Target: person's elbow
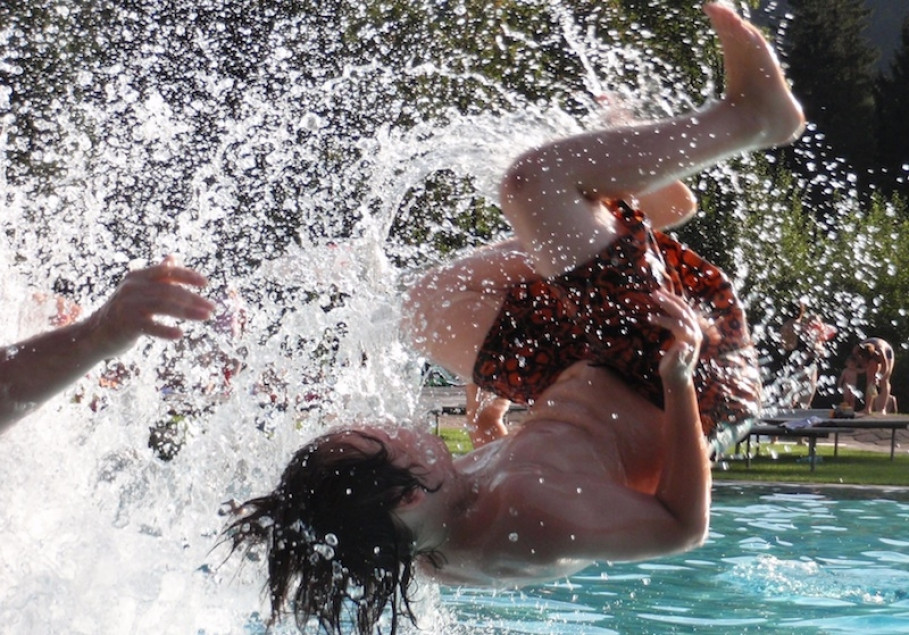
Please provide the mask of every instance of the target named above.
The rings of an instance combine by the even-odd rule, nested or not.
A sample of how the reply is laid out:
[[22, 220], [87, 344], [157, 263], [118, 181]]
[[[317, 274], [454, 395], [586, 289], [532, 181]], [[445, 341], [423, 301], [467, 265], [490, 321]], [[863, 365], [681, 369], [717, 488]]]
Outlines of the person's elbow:
[[709, 532], [710, 502], [709, 490], [697, 500], [693, 500], [683, 509], [673, 510], [665, 506], [666, 521], [661, 530], [661, 539], [665, 553], [681, 553], [695, 549], [703, 545], [707, 538]]
[[687, 514], [683, 517], [677, 517], [673, 533], [670, 551], [677, 553], [687, 552], [700, 547], [705, 543], [709, 533], [709, 504], [703, 511]]
[[681, 538], [683, 551], [689, 551], [700, 547], [705, 543], [709, 533], [709, 513], [705, 513], [700, 515], [696, 518], [685, 523]]
[[637, 548], [621, 554], [610, 554], [606, 559], [637, 561], [681, 554], [697, 549], [705, 543], [709, 532], [709, 516], [705, 514], [701, 516], [681, 518], [676, 517], [667, 510], [667, 514], [662, 521], [652, 524], [647, 527], [638, 527], [635, 536], [631, 538], [632, 542], [637, 542]]

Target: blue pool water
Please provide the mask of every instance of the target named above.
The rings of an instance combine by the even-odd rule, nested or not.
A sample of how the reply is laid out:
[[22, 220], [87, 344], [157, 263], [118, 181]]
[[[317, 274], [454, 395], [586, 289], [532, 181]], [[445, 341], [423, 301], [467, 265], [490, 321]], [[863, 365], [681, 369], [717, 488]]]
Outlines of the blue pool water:
[[489, 592], [485, 589], [442, 589], [442, 602], [461, 631], [490, 634], [545, 633], [597, 635], [616, 633], [909, 633], [909, 492], [853, 489], [812, 489], [720, 485], [715, 487], [710, 536], [703, 548], [681, 555], [643, 563], [598, 565], [560, 582], [514, 591]]

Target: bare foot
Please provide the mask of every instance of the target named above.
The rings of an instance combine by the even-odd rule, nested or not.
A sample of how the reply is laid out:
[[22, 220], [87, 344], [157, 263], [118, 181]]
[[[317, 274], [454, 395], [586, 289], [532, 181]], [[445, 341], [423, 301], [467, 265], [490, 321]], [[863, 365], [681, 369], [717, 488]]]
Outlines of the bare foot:
[[742, 19], [728, 6], [715, 2], [704, 5], [704, 11], [709, 17], [723, 49], [726, 81], [724, 102], [735, 108], [741, 114], [752, 113], [757, 145], [765, 147], [787, 144], [799, 136], [805, 124], [801, 106], [792, 94], [774, 51], [757, 28]]

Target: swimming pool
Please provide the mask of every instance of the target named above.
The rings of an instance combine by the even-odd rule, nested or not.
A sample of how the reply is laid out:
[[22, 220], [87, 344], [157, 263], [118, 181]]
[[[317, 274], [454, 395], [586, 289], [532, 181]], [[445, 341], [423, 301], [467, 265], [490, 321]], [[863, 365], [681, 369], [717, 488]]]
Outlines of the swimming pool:
[[611, 633], [764, 633], [771, 632], [838, 633], [909, 633], [909, 492], [836, 488], [807, 490], [777, 486], [768, 487], [716, 485], [709, 538], [703, 548], [673, 557], [633, 564], [601, 564], [589, 568], [565, 581], [520, 590], [491, 593], [485, 589], [442, 589], [442, 600], [458, 630], [490, 634], [545, 633], [600, 635]]

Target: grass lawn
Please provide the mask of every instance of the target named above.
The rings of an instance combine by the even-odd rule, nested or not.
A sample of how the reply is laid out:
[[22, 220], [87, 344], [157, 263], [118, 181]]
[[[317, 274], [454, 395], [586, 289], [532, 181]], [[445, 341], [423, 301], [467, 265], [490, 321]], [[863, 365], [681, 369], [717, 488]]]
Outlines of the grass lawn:
[[[742, 457], [727, 458], [717, 462], [712, 471], [715, 481], [729, 480], [759, 482], [771, 482], [892, 486], [909, 486], [909, 454], [898, 452], [892, 462], [888, 452], [877, 452], [840, 447], [836, 457], [832, 445], [818, 444], [817, 453], [819, 460], [813, 473], [810, 469], [808, 458], [808, 446], [791, 443], [761, 444], [759, 455], [753, 456], [750, 469]], [[757, 449], [752, 443], [752, 453]]]
[[[792, 443], [760, 444], [760, 454], [752, 459], [750, 469], [742, 457], [729, 457], [717, 462], [712, 472], [715, 481], [740, 481], [760, 483], [770, 482], [891, 486], [909, 486], [909, 454], [898, 452], [894, 461], [889, 460], [889, 452], [873, 452], [840, 447], [837, 456], [833, 457], [833, 445], [818, 444], [817, 451], [819, 460], [813, 473], [808, 462], [808, 446]], [[462, 454], [470, 450], [472, 446], [466, 432], [459, 428], [441, 428], [440, 433], [453, 454]], [[752, 453], [757, 447], [753, 442]]]
[[465, 429], [459, 428], [442, 428], [438, 431], [440, 435], [446, 443], [450, 451], [455, 455], [460, 455], [472, 450], [473, 446]]

